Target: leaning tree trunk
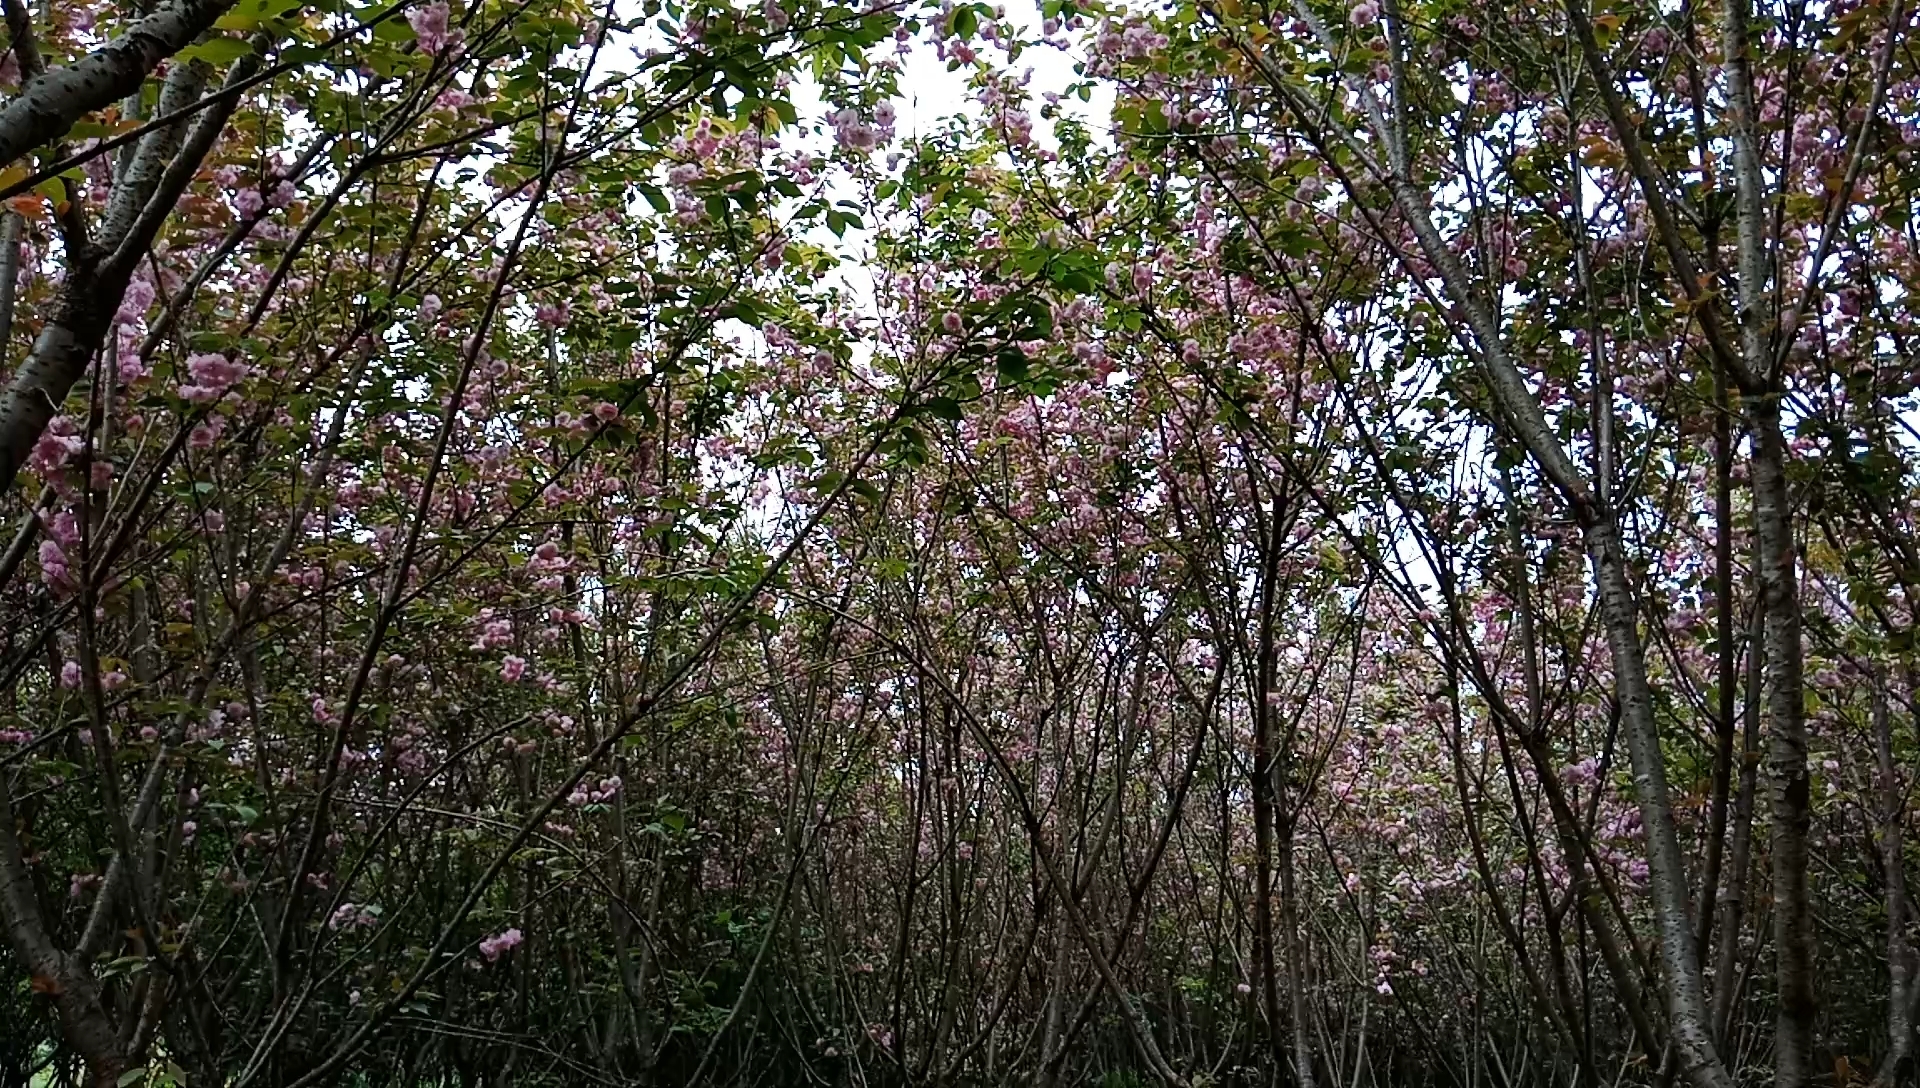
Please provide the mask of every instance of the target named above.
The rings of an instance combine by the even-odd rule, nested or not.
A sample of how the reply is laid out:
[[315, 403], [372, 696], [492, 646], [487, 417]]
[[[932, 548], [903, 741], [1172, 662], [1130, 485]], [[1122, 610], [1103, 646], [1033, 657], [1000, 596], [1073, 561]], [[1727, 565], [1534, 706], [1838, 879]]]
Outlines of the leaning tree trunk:
[[[237, 96], [229, 95], [196, 114], [146, 132], [139, 140], [131, 168], [113, 184], [105, 230], [97, 241], [68, 254], [66, 279], [45, 325], [0, 400], [0, 495], [9, 490], [44, 429], [93, 362], [138, 263], [224, 128]], [[139, 1002], [116, 1012], [91, 966], [121, 898], [119, 887], [140, 864], [128, 836], [118, 841], [95, 907], [100, 925], [90, 923], [75, 949], [60, 948], [41, 913], [12, 809], [8, 782], [0, 776], [0, 916], [7, 940], [32, 975], [34, 988], [52, 999], [69, 1045], [85, 1061], [89, 1085], [112, 1086], [139, 1062], [147, 1044]], [[0, 161], [64, 133], [74, 119], [139, 87], [150, 67], [200, 34], [229, 4], [224, 0], [185, 0], [138, 21], [124, 36], [74, 65], [35, 77], [0, 113]], [[111, 816], [144, 834], [165, 764], [157, 761], [130, 816], [114, 802]], [[205, 73], [182, 64], [169, 78], [163, 104], [198, 99]], [[228, 73], [229, 89], [259, 69], [257, 56], [237, 60]]]
[[124, 33], [71, 65], [50, 69], [32, 79], [0, 110], [0, 166], [9, 165], [34, 149], [64, 136], [83, 115], [103, 108], [137, 91], [155, 66], [190, 44], [232, 6], [232, 0], [179, 0], [132, 23]]
[[[129, 169], [115, 181], [98, 239], [83, 244], [69, 237], [66, 278], [54, 311], [0, 400], [0, 495], [12, 488], [31, 451], [105, 340], [132, 274], [222, 132], [238, 98], [237, 89], [259, 69], [259, 55], [250, 53], [231, 66], [220, 98], [197, 114], [154, 129], [140, 138]], [[46, 72], [0, 111], [0, 164], [63, 132], [81, 115], [138, 88], [150, 67], [202, 33], [229, 5], [229, 0], [184, 0], [136, 23], [124, 36], [71, 67]], [[198, 99], [205, 80], [198, 61], [179, 66], [162, 91], [162, 106], [182, 106]], [[21, 130], [39, 134], [20, 149], [9, 151]], [[131, 39], [135, 45], [113, 52]], [[46, 88], [66, 88], [59, 96]]]
[[[1618, 515], [1612, 504], [1611, 480], [1591, 481], [1574, 460], [1510, 349], [1490, 294], [1467, 268], [1431, 215], [1432, 192], [1412, 168], [1404, 132], [1395, 125], [1374, 89], [1349, 79], [1373, 146], [1329, 115], [1320, 100], [1251, 48], [1250, 57], [1323, 159], [1338, 164], [1335, 172], [1357, 208], [1377, 208], [1377, 193], [1365, 192], [1350, 167], [1360, 168], [1386, 190], [1448, 305], [1441, 309], [1461, 340], [1471, 342], [1489, 399], [1488, 422], [1523, 448], [1577, 520], [1594, 571], [1638, 804], [1646, 834], [1653, 915], [1671, 1025], [1681, 1069], [1694, 1088], [1733, 1088], [1732, 1079], [1713, 1039], [1704, 992], [1684, 859], [1679, 848], [1662, 748]], [[1568, 0], [1567, 10], [1583, 55], [1593, 63], [1601, 53], [1579, 0]], [[1333, 43], [1318, 12], [1304, 0], [1294, 0], [1296, 16], [1333, 49]], [[1611, 113], [1625, 114], [1616, 88], [1603, 81], [1600, 89]], [[1390, 3], [1384, 16], [1390, 37], [1399, 40], [1398, 15]], [[1382, 234], [1396, 233], [1370, 211], [1363, 213]]]

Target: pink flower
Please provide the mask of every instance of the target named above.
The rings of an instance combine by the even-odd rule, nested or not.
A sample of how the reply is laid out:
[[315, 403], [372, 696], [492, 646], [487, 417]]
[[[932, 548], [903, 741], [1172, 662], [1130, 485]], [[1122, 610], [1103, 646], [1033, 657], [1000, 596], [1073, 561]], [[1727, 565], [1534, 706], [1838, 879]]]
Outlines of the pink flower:
[[78, 662], [73, 660], [66, 660], [62, 666], [60, 674], [60, 683], [63, 688], [73, 689], [79, 687], [82, 677], [81, 668]]
[[215, 353], [199, 353], [190, 357], [186, 363], [191, 381], [179, 385], [178, 392], [183, 398], [193, 403], [205, 403], [215, 400], [248, 375], [250, 368], [243, 364], [232, 361], [227, 356]]
[[156, 293], [149, 276], [141, 275], [130, 281], [114, 320], [120, 324], [128, 324], [140, 320], [156, 298]]
[[880, 133], [871, 125], [862, 120], [856, 110], [849, 108], [838, 111], [832, 118], [836, 142], [843, 147], [857, 151], [869, 151], [879, 143]]
[[46, 571], [46, 578], [65, 578], [67, 574], [67, 554], [60, 550], [60, 541], [40, 541], [40, 570]]
[[501, 933], [479, 941], [479, 950], [488, 962], [496, 962], [502, 954], [523, 943], [523, 934], [516, 928], [509, 928]]
[[1561, 775], [1563, 782], [1569, 785], [1590, 785], [1598, 780], [1599, 761], [1591, 756], [1562, 770]]
[[199, 425], [190, 432], [187, 445], [191, 449], [198, 451], [211, 450], [217, 442], [224, 428], [225, 420], [219, 417], [215, 417]]
[[58, 541], [49, 539], [41, 542], [38, 549], [38, 556], [43, 578], [47, 585], [59, 595], [69, 593], [76, 587], [71, 575], [66, 556]]
[[1031, 134], [1033, 125], [1031, 117], [1026, 111], [1014, 109], [1005, 111], [1003, 118], [1007, 143], [1017, 146], [1023, 146], [1031, 142]]
[[459, 44], [463, 38], [463, 31], [449, 29], [449, 8], [445, 0], [437, 1], [409, 12], [407, 19], [416, 36], [421, 51], [431, 57]]
[[352, 927], [365, 927], [377, 924], [379, 909], [348, 902], [342, 904], [330, 917], [328, 923], [329, 928], [335, 930]]
[[63, 414], [50, 421], [33, 448], [29, 456], [29, 464], [35, 472], [43, 478], [49, 478], [65, 467], [69, 461], [85, 447], [85, 441], [78, 433], [80, 429], [78, 422]]
[[503, 678], [509, 682], [515, 682], [521, 679], [527, 669], [527, 662], [519, 656], [509, 655], [502, 660], [501, 671]]

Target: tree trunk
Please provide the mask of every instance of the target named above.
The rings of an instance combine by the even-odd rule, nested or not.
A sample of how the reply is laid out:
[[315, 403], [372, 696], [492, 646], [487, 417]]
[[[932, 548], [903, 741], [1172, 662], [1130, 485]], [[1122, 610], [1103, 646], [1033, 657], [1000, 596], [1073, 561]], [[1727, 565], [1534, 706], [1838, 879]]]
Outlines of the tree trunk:
[[1716, 706], [1713, 722], [1715, 742], [1707, 836], [1697, 913], [1700, 951], [1704, 957], [1714, 948], [1712, 938], [1730, 814], [1732, 771], [1738, 716], [1738, 661], [1734, 635], [1734, 579], [1732, 561], [1732, 411], [1724, 371], [1716, 366], [1714, 381], [1715, 532], [1714, 543], [1714, 595], [1716, 654]]
[[232, 0], [180, 0], [134, 22], [124, 34], [70, 65], [50, 70], [30, 81], [0, 111], [0, 166], [9, 165], [37, 147], [62, 137], [83, 115], [98, 110], [136, 91], [159, 62], [179, 51], [204, 32], [232, 5]]
[[1816, 1004], [1814, 985], [1812, 916], [1808, 885], [1810, 794], [1803, 687], [1803, 661], [1794, 546], [1786, 476], [1786, 451], [1777, 396], [1758, 396], [1747, 400], [1754, 436], [1753, 466], [1754, 512], [1759, 551], [1758, 575], [1766, 604], [1765, 637], [1767, 652], [1767, 787], [1771, 820], [1770, 845], [1778, 1002], [1775, 1037], [1777, 1088], [1799, 1088], [1811, 1080]]
[[1887, 949], [1889, 969], [1888, 1014], [1889, 1049], [1874, 1077], [1873, 1088], [1893, 1088], [1908, 1078], [1912, 1064], [1913, 1027], [1911, 994], [1915, 983], [1915, 959], [1906, 932], [1909, 911], [1904, 875], [1903, 843], [1905, 794], [1894, 759], [1885, 671], [1876, 669], [1871, 696], [1880, 808], [1879, 842], [1885, 874], [1885, 904], [1887, 916]]
[[1258, 655], [1256, 667], [1253, 749], [1251, 789], [1255, 836], [1255, 867], [1253, 952], [1262, 1007], [1265, 1014], [1268, 1052], [1275, 1075], [1287, 1067], [1277, 979], [1272, 904], [1274, 889], [1272, 861], [1274, 832], [1274, 753], [1272, 731], [1274, 685], [1277, 661], [1275, 642], [1275, 598], [1279, 549], [1277, 504], [1261, 544], [1263, 552], [1259, 604]]
[[1654, 719], [1643, 648], [1616, 519], [1604, 508], [1585, 531], [1598, 585], [1603, 619], [1615, 669], [1615, 687], [1632, 767], [1635, 791], [1646, 832], [1654, 917], [1666, 983], [1672, 1038], [1688, 1081], [1698, 1088], [1732, 1088], [1732, 1080], [1713, 1041], [1687, 897], [1688, 884], [1676, 834], [1658, 728]]
[[[0, 401], [0, 495], [11, 490], [29, 454], [104, 341], [134, 269], [222, 132], [238, 96], [232, 95], [202, 110], [190, 126], [184, 119], [146, 133], [135, 160], [146, 165], [128, 175], [112, 194], [110, 206], [126, 213], [109, 218], [115, 233], [69, 254], [59, 302]], [[137, 23], [129, 37], [154, 18], [184, 18], [183, 11], [206, 18], [186, 40], [190, 40], [226, 10], [227, 0], [188, 0]], [[230, 68], [223, 89], [234, 90], [258, 69], [258, 54], [248, 54]], [[169, 79], [167, 90], [180, 99], [202, 83], [195, 73], [183, 73], [179, 79]], [[0, 113], [0, 156], [9, 113], [28, 98], [26, 92]], [[165, 159], [164, 170], [152, 168]]]
[[1756, 602], [1749, 635], [1743, 735], [1741, 747], [1739, 780], [1731, 822], [1731, 834], [1724, 880], [1726, 890], [1720, 899], [1714, 967], [1712, 1010], [1715, 1039], [1722, 1048], [1728, 1046], [1734, 994], [1738, 979], [1738, 953], [1749, 874], [1753, 818], [1757, 788], [1759, 719], [1766, 654], [1763, 636], [1764, 601]]
[[100, 346], [126, 286], [127, 277], [123, 272], [109, 284], [85, 268], [71, 267], [56, 313], [36, 339], [33, 347], [0, 400], [0, 494], [11, 490], [31, 451]]
[[1295, 819], [1290, 814], [1277, 829], [1278, 866], [1280, 882], [1280, 924], [1287, 951], [1286, 969], [1293, 1052], [1292, 1060], [1297, 1088], [1317, 1088], [1311, 1026], [1309, 1022], [1306, 991], [1308, 968], [1307, 943], [1302, 937], [1295, 886]]

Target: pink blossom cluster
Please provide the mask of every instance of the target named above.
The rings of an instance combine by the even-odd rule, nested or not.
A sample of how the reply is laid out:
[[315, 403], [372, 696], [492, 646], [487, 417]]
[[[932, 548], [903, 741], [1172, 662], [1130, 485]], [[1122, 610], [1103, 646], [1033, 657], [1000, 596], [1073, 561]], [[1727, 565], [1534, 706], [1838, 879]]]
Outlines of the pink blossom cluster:
[[60, 598], [72, 593], [78, 585], [70, 566], [70, 554], [79, 545], [79, 528], [73, 513], [63, 509], [51, 518], [41, 517], [45, 535], [38, 546], [37, 555], [42, 576], [50, 591]]
[[1144, 60], [1164, 52], [1171, 43], [1168, 36], [1137, 20], [1122, 25], [1107, 19], [1102, 21], [1094, 36], [1092, 62], [1089, 70], [1099, 74], [1108, 74], [1116, 70], [1116, 65], [1123, 60]]
[[219, 353], [198, 353], [189, 357], [186, 364], [191, 381], [181, 383], [177, 391], [182, 398], [193, 403], [206, 403], [216, 400], [251, 373], [251, 368]]
[[883, 101], [876, 106], [870, 121], [857, 109], [849, 107], [836, 111], [830, 119], [836, 144], [845, 149], [859, 153], [869, 152], [893, 139], [893, 126], [896, 116], [892, 103]]
[[198, 424], [190, 431], [187, 444], [189, 449], [200, 452], [211, 451], [225, 431], [226, 421], [223, 416], [215, 415], [209, 417]]
[[486, 651], [513, 645], [512, 623], [504, 618], [496, 618], [493, 608], [483, 608], [476, 618], [484, 625], [480, 634], [471, 645], [471, 649], [477, 651]]
[[569, 804], [577, 807], [589, 804], [606, 803], [619, 794], [623, 787], [622, 779], [616, 774], [601, 779], [596, 786], [588, 786], [584, 784], [569, 795], [567, 799]]
[[79, 421], [67, 415], [56, 415], [44, 429], [29, 455], [28, 464], [42, 478], [51, 481], [86, 447]]
[[260, 186], [250, 186], [240, 189], [234, 194], [233, 201], [235, 212], [242, 220], [251, 221], [257, 219], [269, 209], [276, 210], [289, 206], [297, 196], [298, 190], [292, 179], [280, 178], [263, 191]]
[[523, 943], [524, 937], [518, 928], [509, 928], [498, 934], [482, 939], [479, 943], [479, 949], [484, 958], [490, 963], [498, 960], [500, 956]]
[[429, 56], [436, 56], [458, 48], [464, 37], [464, 31], [450, 28], [450, 11], [446, 0], [435, 0], [435, 2], [417, 7], [407, 14], [408, 24], [414, 31], [420, 50]]
[[544, 328], [557, 329], [565, 328], [570, 319], [570, 308], [563, 300], [537, 303], [534, 312], [535, 322]]
[[1597, 758], [1590, 756], [1562, 769], [1561, 778], [1565, 784], [1573, 786], [1585, 786], [1592, 785], [1598, 781], [1600, 762]]
[[340, 905], [328, 918], [328, 927], [334, 930], [371, 927], [379, 922], [379, 911], [377, 907], [346, 902]]

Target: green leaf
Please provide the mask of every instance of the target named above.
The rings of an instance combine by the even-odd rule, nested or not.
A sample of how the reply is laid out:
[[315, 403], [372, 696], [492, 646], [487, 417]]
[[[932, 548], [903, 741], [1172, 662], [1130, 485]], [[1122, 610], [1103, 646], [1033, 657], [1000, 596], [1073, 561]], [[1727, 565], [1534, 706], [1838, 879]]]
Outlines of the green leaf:
[[641, 183], [638, 187], [641, 194], [657, 213], [666, 214], [671, 211], [671, 204], [666, 195], [659, 187], [648, 183]]
[[1025, 354], [1016, 346], [1008, 345], [1001, 348], [997, 355], [998, 374], [1004, 382], [1023, 383], [1029, 380], [1030, 376], [1029, 362]]
[[405, 21], [398, 19], [387, 19], [375, 25], [373, 31], [375, 39], [399, 43], [415, 39], [415, 33]]
[[222, 68], [254, 52], [253, 46], [243, 39], [222, 36], [213, 38], [185, 49], [175, 56], [177, 60], [200, 61], [214, 68]]
[[1045, 301], [1033, 294], [1015, 295], [1011, 309], [1016, 321], [1016, 327], [1012, 339], [1027, 341], [1044, 340], [1049, 338], [1053, 331], [1053, 322], [1051, 309]]
[[921, 407], [929, 414], [941, 419], [957, 422], [963, 419], [963, 412], [958, 402], [952, 398], [943, 396], [928, 399]]

